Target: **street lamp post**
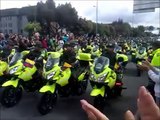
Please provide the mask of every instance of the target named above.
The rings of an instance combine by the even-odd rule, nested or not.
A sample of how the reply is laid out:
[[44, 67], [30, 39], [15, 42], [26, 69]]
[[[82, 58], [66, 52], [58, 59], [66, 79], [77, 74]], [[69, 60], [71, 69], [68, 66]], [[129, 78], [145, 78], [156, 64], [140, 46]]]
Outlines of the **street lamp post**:
[[96, 2], [96, 36], [98, 33], [98, 0]]
[[98, 0], [96, 0], [96, 5], [95, 5], [92, 7], [96, 7], [96, 21], [95, 19], [96, 23], [96, 31], [95, 31], [97, 36], [98, 32]]

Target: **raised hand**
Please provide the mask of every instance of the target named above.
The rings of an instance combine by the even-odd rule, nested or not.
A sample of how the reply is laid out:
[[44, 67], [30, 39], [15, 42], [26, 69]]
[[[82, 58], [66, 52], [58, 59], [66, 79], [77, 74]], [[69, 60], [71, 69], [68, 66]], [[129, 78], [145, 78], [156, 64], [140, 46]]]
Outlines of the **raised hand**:
[[97, 109], [90, 104], [85, 100], [82, 100], [80, 101], [82, 106], [83, 110], [87, 113], [88, 117], [89, 120], [109, 120], [106, 116]]

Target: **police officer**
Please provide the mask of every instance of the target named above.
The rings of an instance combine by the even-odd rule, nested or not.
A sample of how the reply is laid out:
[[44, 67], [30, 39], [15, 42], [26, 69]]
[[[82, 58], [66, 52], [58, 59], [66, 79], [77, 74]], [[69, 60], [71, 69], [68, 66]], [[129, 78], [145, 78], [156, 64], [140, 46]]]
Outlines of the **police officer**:
[[107, 45], [107, 48], [102, 50], [102, 56], [104, 56], [110, 59], [110, 63], [109, 67], [113, 70], [114, 70], [114, 67], [116, 63], [116, 53], [114, 52], [115, 44], [111, 43]]

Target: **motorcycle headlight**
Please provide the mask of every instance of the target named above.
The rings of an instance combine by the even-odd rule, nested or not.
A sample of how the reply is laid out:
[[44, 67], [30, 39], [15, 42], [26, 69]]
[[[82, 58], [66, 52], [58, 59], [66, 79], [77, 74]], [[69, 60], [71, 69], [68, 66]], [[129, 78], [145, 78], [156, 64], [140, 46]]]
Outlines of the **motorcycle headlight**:
[[51, 72], [53, 73], [49, 73], [47, 76], [47, 80], [49, 80], [54, 76], [56, 72]]
[[117, 77], [118, 80], [122, 80], [123, 78], [123, 74], [118, 74]]
[[9, 73], [12, 74], [13, 74], [17, 71], [18, 67], [13, 67], [15, 68], [11, 69]]
[[95, 75], [94, 74], [90, 74], [90, 75], [89, 79], [93, 81], [97, 80], [96, 79]]
[[104, 82], [104, 78], [105, 79], [107, 74], [103, 74], [102, 76], [98, 77], [97, 81], [100, 82]]

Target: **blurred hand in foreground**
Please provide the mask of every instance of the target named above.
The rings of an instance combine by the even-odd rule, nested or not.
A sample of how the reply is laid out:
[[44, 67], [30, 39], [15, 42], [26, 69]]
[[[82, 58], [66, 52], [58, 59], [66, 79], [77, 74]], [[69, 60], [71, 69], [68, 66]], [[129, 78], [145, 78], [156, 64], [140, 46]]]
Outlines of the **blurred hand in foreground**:
[[[139, 93], [137, 103], [139, 113], [141, 120], [160, 120], [160, 110], [156, 104], [150, 93], [148, 92], [144, 86], [142, 86], [141, 88], [140, 86]], [[127, 111], [125, 115], [125, 120], [136, 120], [132, 112], [128, 111]]]
[[97, 109], [90, 104], [85, 100], [82, 100], [80, 101], [82, 106], [83, 110], [87, 113], [88, 117], [89, 120], [109, 120], [106, 116]]
[[[141, 120], [160, 120], [160, 110], [156, 104], [154, 100], [150, 94], [146, 89], [143, 85], [141, 88], [140, 86], [138, 98], [137, 102], [138, 110]], [[89, 120], [109, 120], [109, 118], [108, 118], [102, 113], [90, 104], [85, 100], [82, 100], [80, 101], [82, 106], [83, 110], [87, 113], [88, 117]], [[136, 120], [136, 119], [132, 112], [128, 110], [125, 114], [125, 120]]]

